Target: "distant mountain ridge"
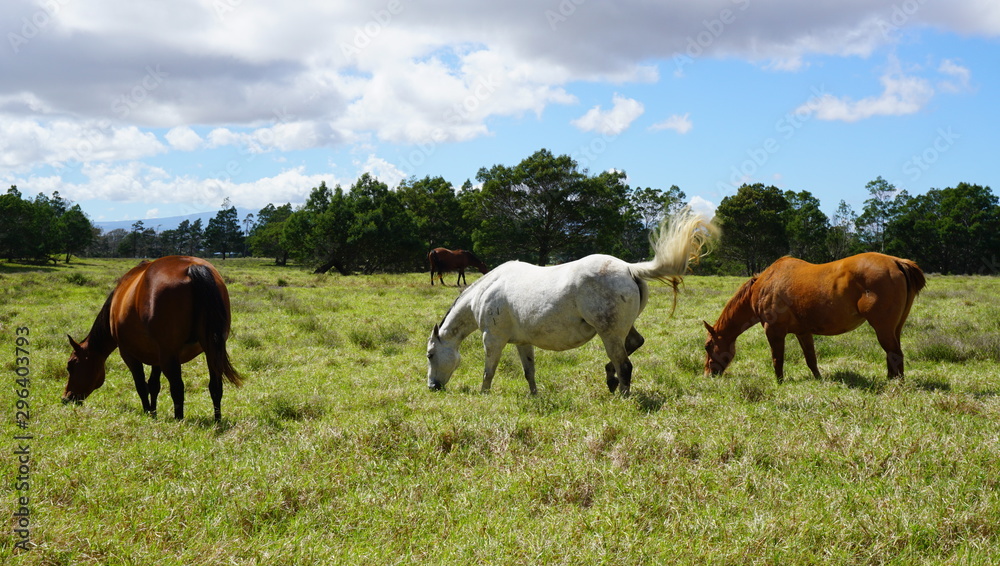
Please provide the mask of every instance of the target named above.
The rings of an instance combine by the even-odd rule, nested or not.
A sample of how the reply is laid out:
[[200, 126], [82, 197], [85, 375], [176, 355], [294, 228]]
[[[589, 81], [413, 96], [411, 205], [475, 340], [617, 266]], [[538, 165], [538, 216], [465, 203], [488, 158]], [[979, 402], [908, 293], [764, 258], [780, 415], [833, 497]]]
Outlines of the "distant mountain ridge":
[[[119, 229], [130, 231], [134, 223], [141, 220], [145, 228], [151, 228], [159, 232], [177, 228], [185, 219], [192, 223], [199, 219], [202, 219], [202, 228], [207, 227], [209, 220], [215, 217], [218, 211], [178, 216], [114, 221], [100, 222], [102, 221], [93, 222], [94, 225], [102, 229], [104, 233]], [[257, 210], [237, 208], [237, 213], [242, 226], [242, 222], [248, 214], [253, 214], [256, 218]]]

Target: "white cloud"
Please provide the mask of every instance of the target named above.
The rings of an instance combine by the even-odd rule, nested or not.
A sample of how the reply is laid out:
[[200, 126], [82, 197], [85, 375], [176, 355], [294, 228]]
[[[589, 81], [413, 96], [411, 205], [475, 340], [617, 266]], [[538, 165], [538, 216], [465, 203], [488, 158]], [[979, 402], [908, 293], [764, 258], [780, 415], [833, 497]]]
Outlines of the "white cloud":
[[591, 131], [610, 136], [618, 135], [627, 129], [633, 121], [644, 113], [644, 105], [636, 100], [615, 94], [613, 98], [613, 107], [605, 112], [599, 105], [592, 108], [585, 114], [571, 123], [581, 130], [587, 132]]
[[943, 92], [956, 93], [967, 92], [971, 89], [970, 85], [971, 79], [971, 71], [967, 68], [949, 59], [944, 59], [937, 70], [948, 77], [946, 80], [939, 81], [938, 86]]
[[129, 160], [143, 158], [161, 153], [167, 149], [152, 133], [143, 132], [138, 127], [93, 121], [77, 121], [63, 118], [52, 120], [41, 120], [0, 115], [0, 167], [16, 170], [27, 169], [39, 165], [50, 165], [59, 167], [78, 162]]
[[685, 134], [691, 130], [693, 125], [689, 117], [691, 113], [686, 113], [682, 115], [677, 114], [673, 115], [661, 122], [657, 123], [650, 127], [651, 131], [673, 130], [680, 134]]
[[693, 212], [703, 215], [705, 217], [710, 219], [714, 217], [717, 205], [699, 196], [694, 196], [688, 203]]
[[164, 136], [167, 141], [173, 149], [184, 151], [193, 151], [199, 148], [202, 144], [203, 140], [194, 130], [187, 126], [180, 126], [170, 129]]
[[828, 94], [816, 97], [796, 109], [794, 113], [804, 116], [811, 115], [821, 120], [853, 122], [877, 116], [896, 116], [912, 114], [918, 112], [930, 101], [934, 94], [934, 90], [927, 79], [903, 74], [897, 62], [891, 62], [891, 69], [880, 78], [883, 90], [879, 95], [853, 100], [848, 97], [838, 97]]

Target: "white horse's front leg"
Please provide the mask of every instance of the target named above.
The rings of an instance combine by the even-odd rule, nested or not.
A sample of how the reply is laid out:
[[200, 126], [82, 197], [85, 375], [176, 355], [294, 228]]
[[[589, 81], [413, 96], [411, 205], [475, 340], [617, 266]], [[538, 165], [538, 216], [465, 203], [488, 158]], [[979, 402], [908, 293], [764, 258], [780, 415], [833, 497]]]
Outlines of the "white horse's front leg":
[[535, 372], [534, 359], [534, 347], [530, 344], [522, 344], [517, 346], [518, 351], [526, 380], [527, 380], [530, 394], [533, 395], [538, 394], [534, 377]]
[[493, 378], [501, 357], [502, 351], [507, 342], [494, 337], [488, 332], [484, 332], [483, 339], [485, 354], [485, 368], [481, 392], [486, 393], [490, 391]]

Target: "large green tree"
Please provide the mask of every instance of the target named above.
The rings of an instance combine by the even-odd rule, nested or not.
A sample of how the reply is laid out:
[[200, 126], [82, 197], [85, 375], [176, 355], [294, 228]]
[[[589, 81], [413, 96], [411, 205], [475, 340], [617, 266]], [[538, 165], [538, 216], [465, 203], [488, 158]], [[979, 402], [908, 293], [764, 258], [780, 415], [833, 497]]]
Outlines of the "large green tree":
[[418, 238], [416, 226], [405, 208], [399, 195], [372, 175], [365, 173], [350, 188], [350, 197], [353, 202], [355, 214], [349, 230], [350, 242], [356, 249], [357, 266], [364, 273], [416, 270], [423, 267], [424, 246]]
[[890, 226], [893, 237], [888, 245], [891, 253], [914, 259], [926, 271], [963, 274], [998, 271], [997, 256], [1000, 245], [1000, 208], [998, 200], [989, 187], [960, 182], [956, 187], [930, 190], [925, 194], [908, 199]]
[[26, 259], [37, 261], [48, 261], [58, 254], [63, 254], [68, 264], [73, 253], [81, 251], [89, 246], [94, 237], [94, 227], [78, 205], [73, 205], [56, 192], [50, 197], [40, 193], [32, 200], [24, 199], [16, 186], [11, 186], [7, 192], [0, 196], [0, 254], [9, 260]]
[[421, 179], [407, 179], [400, 184], [396, 192], [411, 218], [417, 237], [425, 250], [437, 247], [458, 248], [472, 248], [471, 232], [463, 215], [462, 204], [453, 186], [442, 177], [426, 177]]
[[887, 242], [891, 239], [890, 226], [909, 197], [905, 190], [900, 190], [880, 176], [865, 185], [870, 197], [864, 201], [864, 207], [856, 222], [858, 234], [867, 251], [885, 252]]
[[344, 276], [351, 273], [354, 265], [355, 249], [349, 237], [349, 231], [355, 215], [353, 202], [339, 185], [332, 190], [322, 181], [319, 186], [312, 189], [304, 205], [292, 213], [284, 223], [281, 240], [283, 245], [288, 249], [290, 256], [314, 268], [316, 273], [325, 273], [331, 269], [335, 269]]
[[576, 162], [568, 155], [556, 156], [543, 148], [514, 166], [497, 165], [480, 169], [476, 177], [483, 185], [476, 200], [476, 214], [479, 224], [473, 235], [477, 249], [493, 262], [520, 259], [544, 265], [553, 260], [564, 260], [603, 250], [621, 240], [623, 229], [622, 212], [627, 209], [627, 186], [622, 173], [608, 172], [591, 178], [579, 170]]
[[789, 244], [785, 221], [790, 206], [783, 193], [778, 188], [757, 183], [751, 185], [745, 184], [739, 188], [736, 194], [723, 198], [716, 211], [716, 218], [722, 229], [722, 235], [719, 252], [727, 260], [741, 266], [746, 275], [758, 273], [774, 261], [788, 252]]
[[788, 255], [815, 263], [827, 262], [831, 259], [828, 246], [828, 240], [830, 229], [829, 218], [820, 210], [820, 201], [808, 191], [795, 192], [790, 190], [783, 193], [789, 206], [786, 216], [786, 229], [789, 245]]
[[272, 204], [268, 204], [257, 213], [255, 225], [250, 231], [247, 241], [252, 254], [259, 257], [274, 257], [276, 265], [286, 265], [290, 253], [283, 240], [282, 236], [286, 222], [292, 214], [292, 206], [289, 202], [282, 206], [276, 207]]
[[207, 246], [211, 251], [220, 253], [224, 261], [228, 254], [242, 248], [242, 237], [238, 212], [235, 206], [230, 206], [228, 198], [215, 216], [210, 219], [204, 235]]

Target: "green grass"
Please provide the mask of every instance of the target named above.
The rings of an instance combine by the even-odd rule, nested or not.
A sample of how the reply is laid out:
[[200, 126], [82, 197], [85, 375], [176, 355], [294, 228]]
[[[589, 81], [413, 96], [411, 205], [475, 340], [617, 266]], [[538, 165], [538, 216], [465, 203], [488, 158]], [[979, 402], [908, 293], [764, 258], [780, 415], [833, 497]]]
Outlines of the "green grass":
[[506, 351], [490, 395], [480, 395], [483, 349], [476, 333], [462, 345], [463, 363], [444, 393], [426, 390], [425, 339], [456, 297], [456, 287], [428, 286], [425, 274], [358, 276], [318, 275], [251, 260], [217, 262], [230, 287], [234, 319], [229, 351], [246, 382], [243, 388], [225, 387], [222, 424], [213, 423], [203, 358], [185, 365], [186, 421], [143, 416], [129, 373], [115, 353], [109, 361], [107, 383], [81, 406], [60, 405], [69, 349], [65, 334], [81, 340], [114, 282], [134, 261], [84, 260], [68, 267], [0, 266], [0, 361], [7, 379], [0, 498], [14, 504], [14, 485], [14, 328], [31, 329], [32, 552], [15, 554], [10, 528], [0, 536], [1, 564], [605, 564], [980, 564], [1000, 561], [1000, 278], [930, 276], [903, 332], [907, 380], [887, 382], [884, 357], [870, 328], [816, 340], [823, 380], [813, 380], [793, 339], [788, 342], [785, 384], [776, 385], [760, 327], [741, 336], [735, 360], [723, 378], [702, 377], [704, 320], [713, 321], [741, 278], [688, 277], [673, 318], [669, 288], [654, 284], [650, 305], [636, 324], [648, 341], [634, 356], [633, 396], [610, 396], [603, 381], [605, 356], [598, 340], [570, 352], [536, 352], [539, 395], [530, 398], [513, 348]]

